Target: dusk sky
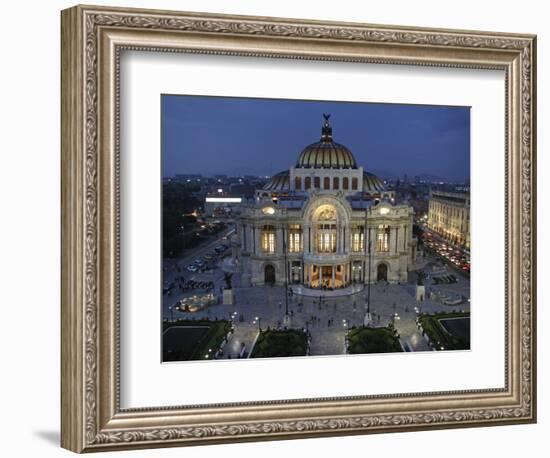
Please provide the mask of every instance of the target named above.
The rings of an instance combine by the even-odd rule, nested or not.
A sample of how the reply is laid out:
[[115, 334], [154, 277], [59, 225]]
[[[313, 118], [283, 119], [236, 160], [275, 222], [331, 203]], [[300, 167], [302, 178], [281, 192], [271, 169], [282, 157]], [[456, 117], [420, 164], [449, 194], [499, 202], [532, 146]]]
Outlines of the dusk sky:
[[431, 106], [320, 101], [306, 101], [174, 95], [161, 95], [163, 173], [165, 177], [186, 173], [242, 175], [272, 175], [293, 165], [304, 147], [321, 139], [322, 113], [330, 113], [334, 141], [345, 145], [352, 151], [359, 165], [385, 179], [407, 174], [411, 180], [416, 175], [452, 181], [463, 181], [470, 178], [470, 107]]

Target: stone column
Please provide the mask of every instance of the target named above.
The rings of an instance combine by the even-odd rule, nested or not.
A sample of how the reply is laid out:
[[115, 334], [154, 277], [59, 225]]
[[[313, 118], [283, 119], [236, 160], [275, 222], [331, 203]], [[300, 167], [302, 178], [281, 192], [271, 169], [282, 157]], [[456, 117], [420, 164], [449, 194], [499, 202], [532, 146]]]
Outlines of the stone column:
[[259, 255], [261, 252], [261, 242], [260, 244], [261, 238], [261, 229], [256, 227], [256, 228], [253, 229], [254, 232], [255, 254]]
[[276, 250], [274, 250], [278, 253], [284, 253], [284, 247], [283, 240], [284, 234], [283, 236], [284, 229], [281, 227], [277, 227], [276, 230]]
[[333, 265], [332, 268], [332, 285], [331, 285], [334, 289], [335, 285], [335, 278], [336, 266]]
[[343, 248], [342, 253], [344, 253], [347, 249], [349, 252], [349, 243], [345, 243], [347, 242], [346, 238], [349, 236], [348, 232], [350, 232], [346, 230], [346, 226], [344, 225], [342, 229]]

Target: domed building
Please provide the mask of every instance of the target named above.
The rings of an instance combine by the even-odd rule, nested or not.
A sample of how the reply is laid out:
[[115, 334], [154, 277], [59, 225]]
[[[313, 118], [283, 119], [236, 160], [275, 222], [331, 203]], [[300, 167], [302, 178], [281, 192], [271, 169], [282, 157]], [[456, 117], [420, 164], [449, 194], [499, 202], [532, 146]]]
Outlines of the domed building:
[[412, 233], [413, 209], [409, 205], [396, 203], [394, 192], [386, 189], [384, 182], [358, 165], [352, 151], [344, 145], [334, 141], [328, 114], [324, 116], [320, 140], [305, 147], [300, 153], [294, 166], [274, 175], [264, 187], [256, 191], [254, 202], [243, 203], [237, 229], [239, 237], [239, 261], [241, 268], [243, 285], [285, 284], [285, 279], [290, 283], [307, 288], [331, 290], [380, 281], [406, 282], [409, 267], [415, 259], [416, 243]]

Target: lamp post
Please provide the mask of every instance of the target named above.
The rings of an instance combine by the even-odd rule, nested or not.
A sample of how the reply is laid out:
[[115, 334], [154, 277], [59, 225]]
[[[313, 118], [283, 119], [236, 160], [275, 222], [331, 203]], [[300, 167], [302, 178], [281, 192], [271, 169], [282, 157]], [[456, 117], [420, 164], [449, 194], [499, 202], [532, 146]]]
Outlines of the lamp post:
[[286, 237], [285, 230], [283, 226], [282, 230], [283, 234], [283, 243], [284, 261], [285, 265], [284, 270], [285, 276], [285, 280], [284, 284], [285, 288], [285, 307], [284, 324], [288, 324], [290, 320], [288, 305], [288, 265], [287, 256]]
[[171, 306], [169, 307], [171, 320], [172, 322], [174, 321], [173, 314], [173, 307]]
[[365, 229], [367, 230], [368, 238], [368, 272], [367, 296], [366, 311], [364, 322], [364, 326], [368, 326], [371, 320], [370, 301], [371, 278], [372, 262], [372, 248], [371, 243], [370, 230], [367, 225], [368, 219], [367, 217], [370, 210], [370, 206], [369, 209], [365, 209]]
[[396, 320], [400, 320], [400, 317], [397, 312], [393, 314], [391, 318], [391, 326], [395, 331], [395, 324]]
[[261, 317], [255, 317], [255, 322], [258, 322], [258, 329], [260, 333], [262, 331], [261, 326]]

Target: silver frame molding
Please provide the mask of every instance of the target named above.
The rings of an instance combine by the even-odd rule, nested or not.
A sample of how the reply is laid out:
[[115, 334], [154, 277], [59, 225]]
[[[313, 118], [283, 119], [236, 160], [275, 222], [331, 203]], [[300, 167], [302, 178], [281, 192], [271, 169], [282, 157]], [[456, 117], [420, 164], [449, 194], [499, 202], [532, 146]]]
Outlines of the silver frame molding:
[[[61, 316], [62, 401], [61, 446], [76, 452], [266, 440], [525, 423], [536, 422], [536, 121], [536, 36], [528, 35], [344, 23], [85, 6], [78, 6], [62, 11], [62, 133], [62, 293]], [[366, 396], [192, 406], [176, 406], [142, 409], [121, 409], [119, 401], [119, 279], [119, 59], [122, 50], [233, 55], [278, 58], [489, 69], [505, 71], [506, 129], [506, 222], [506, 274], [505, 387], [501, 389]]]

